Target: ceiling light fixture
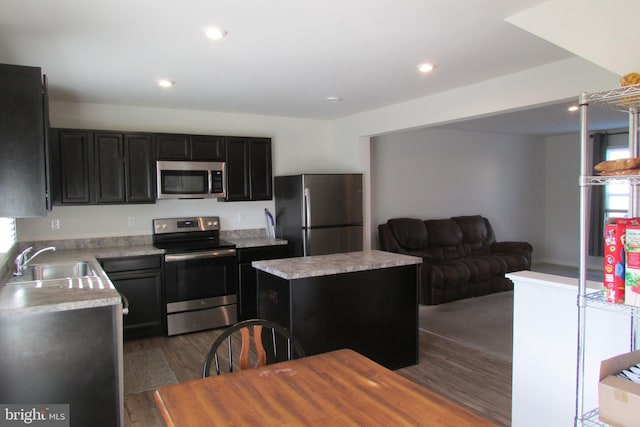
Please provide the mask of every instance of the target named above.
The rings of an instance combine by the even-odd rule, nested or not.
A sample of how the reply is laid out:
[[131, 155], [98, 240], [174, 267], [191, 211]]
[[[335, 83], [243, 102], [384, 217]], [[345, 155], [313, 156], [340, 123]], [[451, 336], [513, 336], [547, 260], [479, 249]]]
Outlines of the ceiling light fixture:
[[436, 66], [430, 63], [423, 63], [418, 65], [418, 70], [422, 73], [427, 73], [432, 71], [435, 67]]
[[571, 112], [573, 112], [578, 111], [579, 107], [577, 105], [573, 105], [569, 107], [568, 106], [568, 111]]
[[161, 79], [157, 81], [158, 86], [162, 87], [163, 88], [167, 88], [172, 87], [175, 83], [174, 81], [166, 79]]
[[205, 30], [205, 36], [213, 40], [217, 40], [221, 39], [227, 35], [227, 32], [219, 28], [215, 27], [210, 27]]
[[328, 96], [327, 98], [326, 96], [326, 101], [334, 103], [340, 102], [342, 99], [342, 98], [335, 96]]

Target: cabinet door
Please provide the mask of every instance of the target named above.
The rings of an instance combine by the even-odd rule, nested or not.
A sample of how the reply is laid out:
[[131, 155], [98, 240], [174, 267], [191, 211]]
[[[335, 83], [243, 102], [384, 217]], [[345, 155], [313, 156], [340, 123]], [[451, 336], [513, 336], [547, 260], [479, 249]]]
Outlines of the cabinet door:
[[257, 282], [256, 271], [251, 265], [251, 261], [285, 258], [288, 256], [287, 245], [270, 246], [249, 248], [241, 248], [237, 250], [239, 266], [238, 287], [238, 321], [257, 317]]
[[226, 149], [227, 190], [226, 201], [241, 201], [250, 200], [250, 183], [249, 179], [250, 163], [250, 138], [232, 137], [227, 140]]
[[171, 134], [156, 134], [157, 154], [157, 158], [160, 160], [189, 160], [191, 155], [190, 146], [190, 139], [189, 135]]
[[0, 64], [0, 144], [2, 151], [0, 158], [0, 192], [2, 199], [0, 206], [0, 216], [13, 217], [46, 216], [45, 143], [45, 119], [43, 109], [43, 86], [40, 68]]
[[250, 144], [250, 188], [251, 200], [272, 200], [272, 169], [271, 140], [268, 138], [254, 138]]
[[129, 203], [153, 203], [155, 199], [156, 186], [155, 153], [155, 146], [151, 134], [125, 134], [124, 139], [125, 148], [126, 188], [126, 201]]
[[191, 137], [191, 159], [199, 161], [225, 161], [225, 147], [226, 137], [216, 136], [195, 135]]
[[57, 132], [57, 138], [52, 138], [51, 144], [52, 154], [52, 167], [55, 171], [54, 178], [58, 181], [53, 183], [54, 189], [58, 194], [54, 197], [54, 204], [89, 204], [91, 200], [93, 178], [90, 173], [90, 160], [92, 156], [92, 147], [89, 141], [89, 133], [85, 131], [67, 130], [61, 130]]
[[162, 335], [164, 330], [161, 289], [162, 285], [162, 276], [160, 270], [148, 270], [146, 271], [132, 271], [116, 273], [110, 273], [109, 277], [116, 288], [127, 299], [129, 306], [128, 314], [124, 318], [124, 338], [138, 338], [151, 336]]
[[125, 184], [124, 151], [123, 138], [122, 134], [112, 133], [96, 133], [94, 136], [94, 144], [96, 191], [96, 199], [97, 203], [125, 203]]

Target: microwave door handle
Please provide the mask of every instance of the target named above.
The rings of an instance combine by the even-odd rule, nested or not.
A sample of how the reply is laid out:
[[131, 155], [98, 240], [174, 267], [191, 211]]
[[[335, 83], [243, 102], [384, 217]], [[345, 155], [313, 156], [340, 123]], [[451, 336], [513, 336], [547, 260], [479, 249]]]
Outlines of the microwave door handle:
[[208, 173], [208, 194], [212, 194], [213, 192], [213, 171], [209, 170]]

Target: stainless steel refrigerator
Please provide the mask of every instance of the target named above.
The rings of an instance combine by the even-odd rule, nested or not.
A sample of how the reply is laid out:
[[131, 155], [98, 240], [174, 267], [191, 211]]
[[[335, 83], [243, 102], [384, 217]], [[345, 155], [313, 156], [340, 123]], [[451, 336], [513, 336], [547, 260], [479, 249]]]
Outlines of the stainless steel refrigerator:
[[304, 256], [359, 251], [363, 250], [363, 219], [362, 174], [299, 174], [301, 175], [279, 176], [275, 177], [274, 184], [276, 219], [276, 236], [289, 241], [290, 256]]

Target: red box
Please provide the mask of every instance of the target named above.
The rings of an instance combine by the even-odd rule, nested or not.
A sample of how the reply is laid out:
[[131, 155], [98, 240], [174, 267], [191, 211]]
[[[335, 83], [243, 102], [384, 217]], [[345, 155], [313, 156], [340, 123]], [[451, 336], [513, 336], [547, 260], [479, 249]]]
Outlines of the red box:
[[625, 302], [625, 253], [626, 227], [629, 225], [640, 225], [640, 218], [609, 218], [605, 226], [605, 234], [604, 239], [605, 243], [604, 262], [604, 287], [607, 302], [621, 304]]

